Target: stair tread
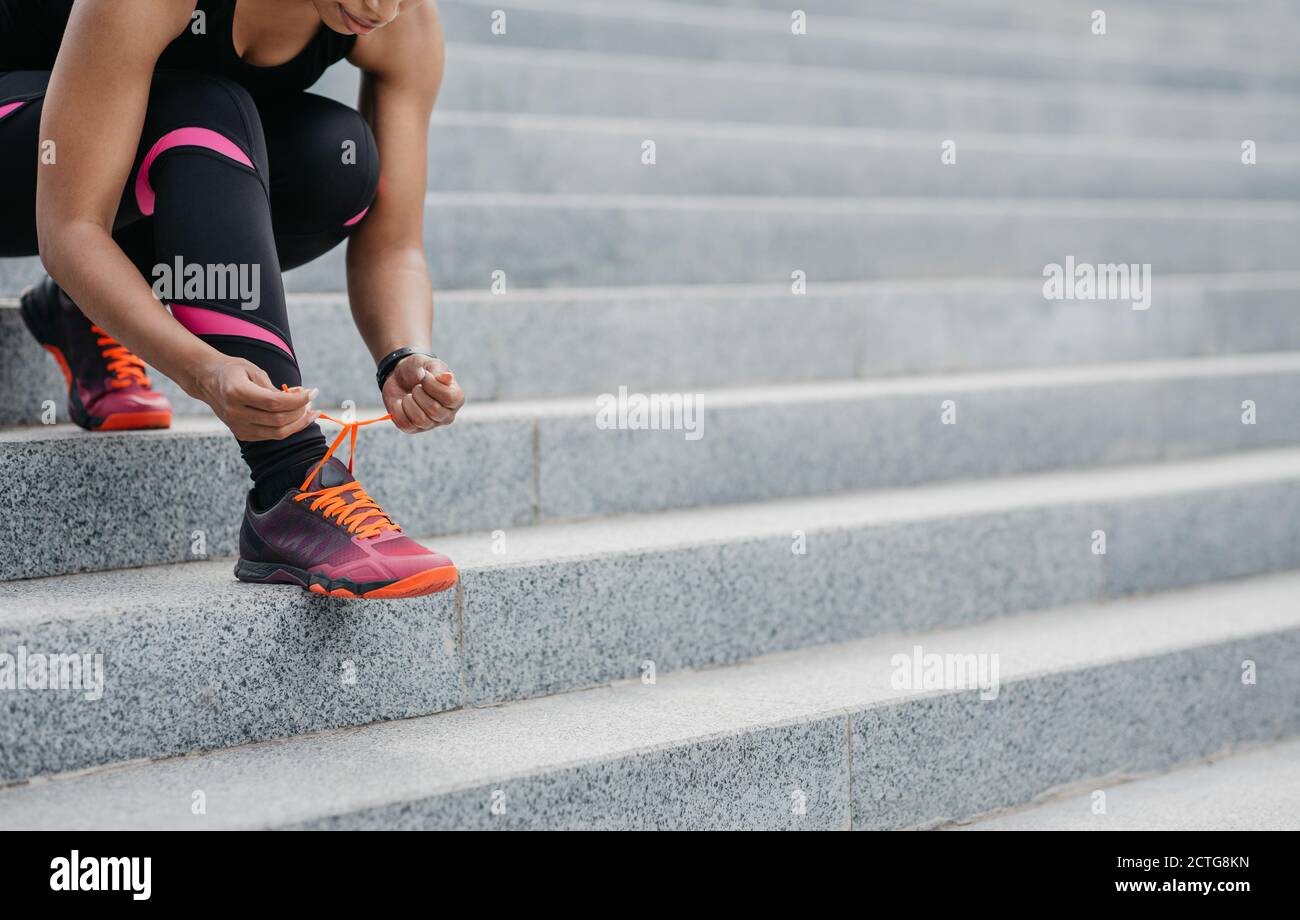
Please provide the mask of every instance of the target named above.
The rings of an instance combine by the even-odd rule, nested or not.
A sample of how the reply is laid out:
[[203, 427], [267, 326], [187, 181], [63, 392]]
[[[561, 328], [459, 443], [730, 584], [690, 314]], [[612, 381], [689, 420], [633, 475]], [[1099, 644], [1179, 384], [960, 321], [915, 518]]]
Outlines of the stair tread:
[[[1014, 27], [982, 34], [978, 44], [972, 43], [970, 31], [950, 24], [865, 21], [815, 9], [812, 28], [792, 45], [789, 16], [780, 12], [656, 3], [625, 5], [520, 3], [510, 9], [512, 30], [494, 35], [483, 3], [452, 0], [442, 8], [448, 31], [457, 41], [512, 47], [557, 47], [604, 50], [633, 55], [654, 55], [680, 59], [782, 60], [794, 65], [837, 69], [929, 72], [937, 54], [970, 55], [958, 73], [985, 74], [1029, 73], [1042, 80], [1097, 79], [1095, 65], [1110, 65], [1116, 71], [1106, 77], [1141, 85], [1153, 76], [1180, 75], [1205, 77], [1206, 73], [1243, 78], [1291, 75], [1280, 58], [1264, 63], [1258, 54], [1243, 60], [1199, 46], [1179, 49], [1126, 40], [1126, 35], [1115, 35], [1102, 44], [1086, 32], [1054, 34]], [[1269, 24], [1276, 30], [1296, 27], [1295, 21]]]
[[[263, 826], [307, 820], [546, 773], [760, 731], [767, 727], [844, 715], [934, 695], [934, 691], [897, 690], [891, 684], [894, 657], [923, 642], [926, 654], [997, 653], [1002, 684], [1300, 628], [1300, 609], [1294, 603], [1300, 575], [1286, 574], [1094, 605], [1039, 612], [918, 636], [888, 636], [772, 656], [732, 667], [660, 676], [652, 687], [636, 681], [489, 708], [466, 710], [56, 778], [0, 790], [0, 824], [7, 826]], [[201, 818], [192, 817], [188, 806], [195, 788], [220, 805]]]
[[1146, 776], [1110, 785], [1103, 783], [1090, 784], [1105, 790], [1105, 812], [1095, 812], [1096, 791], [1075, 795], [1060, 794], [1041, 804], [950, 828], [962, 831], [1033, 830], [1230, 830], [1293, 830], [1300, 825], [1300, 738], [1237, 752], [1155, 776]]
[[625, 73], [686, 75], [740, 79], [760, 85], [836, 88], [846, 89], [899, 86], [911, 89], [937, 89], [964, 95], [996, 94], [1023, 99], [1065, 99], [1085, 90], [1112, 104], [1163, 102], [1194, 108], [1208, 103], [1238, 105], [1262, 111], [1300, 108], [1300, 100], [1292, 93], [1269, 91], [1236, 92], [1222, 89], [1201, 89], [1194, 93], [1163, 86], [1117, 84], [1090, 80], [1063, 81], [1041, 78], [983, 75], [958, 75], [909, 71], [863, 70], [826, 66], [772, 62], [680, 58], [663, 55], [610, 53], [598, 51], [516, 46], [489, 46], [451, 40], [447, 44], [448, 58], [466, 61], [507, 61], [582, 70], [610, 70]]
[[[644, 137], [647, 130], [659, 132], [655, 137], [677, 135], [693, 138], [713, 138], [730, 141], [755, 140], [770, 144], [820, 148], [828, 145], [933, 150], [934, 131], [812, 124], [799, 126], [793, 133], [789, 125], [769, 123], [677, 120], [665, 117], [603, 116], [446, 108], [435, 110], [430, 131], [437, 132], [455, 128], [508, 127], [567, 134], [630, 134]], [[1181, 138], [1176, 145], [1134, 143], [1134, 139], [1107, 134], [1099, 135], [1052, 133], [962, 131], [960, 144], [963, 152], [979, 150], [1002, 153], [1039, 153], [1071, 158], [1103, 157], [1132, 160], [1223, 162], [1223, 140], [1208, 138]], [[1300, 142], [1270, 142], [1268, 163], [1293, 164], [1300, 156]]]
[[[667, 393], [655, 416], [665, 431], [622, 430], [609, 409], [624, 399], [619, 375], [597, 381], [586, 396], [473, 403], [448, 430], [413, 439], [386, 425], [368, 429], [358, 466], [363, 480], [414, 534], [474, 532], [555, 520], [696, 506], [728, 505], [789, 496], [839, 494], [931, 482], [1009, 476], [1046, 470], [1152, 462], [1287, 448], [1296, 443], [1300, 353], [1265, 353], [1094, 365], [722, 388], [627, 387], [629, 397]], [[68, 424], [0, 428], [0, 452], [5, 462], [46, 471], [41, 481], [19, 475], [10, 491], [9, 533], [0, 560], [3, 577], [18, 578], [189, 560], [197, 530], [211, 555], [232, 554], [246, 476], [227, 431], [211, 414], [178, 415], [173, 431], [87, 433]], [[68, 521], [71, 534], [31, 527], [53, 516]], [[1258, 424], [1242, 424], [1246, 398], [1259, 405]], [[209, 472], [205, 482], [178, 473], [197, 463]], [[160, 470], [153, 478], [133, 476], [132, 463]], [[378, 417], [382, 410], [361, 405], [357, 418]], [[940, 416], [961, 406], [957, 425]], [[101, 473], [92, 483], [84, 477], [88, 463]], [[436, 471], [431, 479], [411, 474], [416, 470]]]
[[[691, 391], [713, 409], [887, 398], [902, 395], [931, 394], [940, 395], [1024, 389], [1031, 390], [1125, 383], [1300, 373], [1300, 350], [1098, 363], [833, 380], [801, 381], [778, 384], [699, 388]], [[532, 399], [509, 399], [467, 404], [458, 415], [458, 424], [592, 415], [598, 393], [585, 396]], [[226, 433], [223, 423], [212, 415], [184, 416], [176, 416], [170, 429], [95, 433], [95, 438], [142, 438], [161, 439]], [[68, 421], [55, 424], [0, 426], [0, 443], [20, 443], [83, 437], [84, 432]], [[385, 414], [383, 407], [364, 405], [355, 408], [355, 417], [363, 419]]]
[[1173, 198], [1147, 199], [940, 197], [804, 197], [785, 195], [653, 195], [629, 193], [597, 194], [567, 193], [426, 191], [426, 204], [435, 214], [437, 206], [461, 206], [578, 209], [611, 209], [691, 211], [727, 210], [761, 212], [802, 211], [948, 217], [1011, 213], [1031, 215], [1073, 216], [1138, 217], [1166, 216], [1224, 220], [1240, 219], [1292, 221], [1300, 214], [1300, 202], [1288, 200]]
[[[245, 471], [223, 424], [181, 393], [172, 430], [96, 434], [34, 423], [65, 395], [48, 359], [23, 334], [12, 296], [0, 298], [11, 401], [0, 422], [0, 463], [13, 477], [4, 551], [0, 583], [0, 653], [103, 653], [101, 698], [70, 692], [0, 694], [0, 827], [480, 826], [503, 788], [516, 826], [791, 826], [789, 790], [809, 791], [808, 826], [912, 826], [1021, 804], [1063, 784], [1166, 767], [1300, 731], [1300, 546], [1293, 531], [1300, 497], [1300, 328], [1286, 249], [1300, 229], [1300, 198], [1285, 171], [1300, 161], [1300, 79], [1286, 49], [1300, 10], [1149, 2], [1127, 11], [1107, 42], [1088, 35], [1088, 12], [1061, 2], [825, 0], [797, 40], [778, 0], [518, 1], [506, 37], [488, 32], [496, 0], [446, 0], [450, 67], [431, 135], [426, 254], [444, 306], [445, 358], [483, 394], [442, 437], [408, 438], [376, 425], [357, 474], [459, 565], [456, 590], [407, 601], [352, 602], [237, 581], [231, 572]], [[338, 251], [286, 277], [292, 310], [318, 311], [303, 378], [327, 377], [322, 406], [377, 397], [347, 309]], [[1110, 261], [1130, 249], [1157, 266], [1157, 310], [1044, 301], [1038, 272], [1045, 261]], [[624, 386], [633, 393], [698, 393], [711, 439], [646, 438], [593, 425], [596, 394]], [[977, 690], [898, 688], [896, 657], [996, 653], [1004, 706], [977, 702]], [[1168, 819], [1193, 804], [1243, 798], [1185, 775], [1116, 789]], [[1269, 763], [1300, 783], [1300, 740], [1233, 765], [1233, 783], [1258, 784]], [[1077, 799], [971, 826], [1091, 826]], [[334, 67], [315, 91], [354, 103], [355, 70]], [[13, 295], [38, 262], [0, 262], [0, 295]], [[957, 138], [965, 167], [930, 176], [943, 137]], [[945, 399], [960, 400], [964, 427], [938, 428]], [[1245, 137], [1260, 141], [1261, 167], [1237, 167]], [[638, 168], [642, 139], [655, 138], [664, 165]], [[580, 373], [554, 372], [584, 345], [596, 353]], [[1258, 657], [1262, 686], [1243, 689], [1238, 667]], [[807, 272], [808, 298], [792, 298], [791, 270]], [[1240, 425], [1245, 398], [1259, 401], [1259, 425]], [[486, 291], [498, 268], [509, 273], [509, 294]], [[770, 344], [792, 339], [785, 369]]]
[[[785, 36], [791, 19], [783, 10], [683, 2], [642, 2], [637, 4], [578, 2], [516, 1], [511, 8], [532, 13], [542, 13], [576, 19], [604, 19], [674, 25], [711, 30], [722, 29]], [[807, 39], [831, 38], [848, 42], [860, 39], [913, 43], [970, 45], [970, 29], [946, 24], [939, 9], [931, 21], [881, 21], [866, 17], [814, 10], [816, 29]], [[1013, 53], [1030, 43], [1038, 54], [1073, 53], [1098, 45], [1091, 35], [1081, 37], [1064, 33], [1045, 33], [1019, 28], [1001, 28], [979, 36], [979, 47]], [[1150, 53], [1151, 49], [1142, 43], [1127, 43], [1122, 35], [1107, 42], [1100, 52], [1121, 59], [1128, 55]], [[496, 0], [448, 0], [448, 5], [492, 10]], [[1189, 59], [1165, 49], [1162, 56], [1171, 62], [1187, 63]], [[1235, 4], [1230, 9], [1235, 17], [1253, 11]], [[1300, 19], [1287, 17], [1284, 25], [1300, 29]], [[490, 22], [485, 15], [482, 30], [487, 33]]]
[[[485, 288], [440, 288], [435, 295], [438, 301], [449, 300], [498, 303], [525, 302], [601, 301], [609, 299], [664, 300], [695, 297], [723, 300], [751, 296], [790, 296], [789, 285], [784, 283], [703, 282], [674, 285], [645, 284], [537, 287], [513, 287], [502, 293], [494, 293]], [[928, 276], [818, 281], [815, 287], [819, 294], [846, 296], [861, 293], [889, 293], [894, 291], [947, 293], [969, 289], [985, 292], [1005, 292], [1041, 291], [1042, 279], [995, 275], [991, 276], [945, 277]], [[1231, 290], [1300, 290], [1300, 271], [1261, 271], [1190, 273], [1160, 273], [1161, 288]], [[295, 306], [310, 309], [313, 305], [347, 303], [348, 293], [340, 291], [287, 292], [287, 300]], [[0, 309], [12, 309], [18, 306], [17, 296], [0, 295]]]
[[[789, 535], [796, 530], [808, 533], [1037, 507], [1205, 491], [1300, 477], [1300, 448], [1243, 452], [1194, 460], [1063, 471], [822, 496], [703, 507], [538, 524], [509, 529], [509, 555], [494, 554], [492, 534], [481, 532], [440, 536], [429, 541], [454, 559], [462, 572], [523, 565], [556, 564], [564, 560], [635, 553]], [[245, 585], [232, 579], [230, 559], [221, 559], [0, 582], [0, 627], [46, 621], [52, 616], [75, 618], [155, 606], [170, 600], [197, 606], [253, 598], [268, 590], [295, 592], [299, 589]]]

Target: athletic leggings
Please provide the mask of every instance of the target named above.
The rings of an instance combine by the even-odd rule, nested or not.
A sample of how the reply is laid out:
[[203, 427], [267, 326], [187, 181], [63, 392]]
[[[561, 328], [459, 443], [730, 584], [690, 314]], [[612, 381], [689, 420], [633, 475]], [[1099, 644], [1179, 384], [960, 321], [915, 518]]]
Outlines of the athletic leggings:
[[[178, 257], [190, 266], [255, 266], [260, 274], [260, 301], [255, 309], [244, 308], [239, 290], [174, 290], [168, 302], [177, 321], [221, 352], [246, 359], [265, 370], [274, 385], [300, 386], [301, 379], [289, 328], [281, 272], [313, 260], [345, 239], [365, 215], [378, 189], [378, 152], [370, 128], [354, 109], [305, 92], [255, 100], [239, 85], [223, 77], [186, 71], [159, 71], [154, 74], [142, 136], [114, 226], [114, 239], [152, 285], [155, 265], [175, 266]], [[39, 124], [49, 71], [0, 72], [0, 257], [37, 255], [35, 200], [40, 141]], [[255, 481], [306, 467], [323, 456], [326, 442], [315, 424], [281, 441], [241, 442], [241, 451]]]

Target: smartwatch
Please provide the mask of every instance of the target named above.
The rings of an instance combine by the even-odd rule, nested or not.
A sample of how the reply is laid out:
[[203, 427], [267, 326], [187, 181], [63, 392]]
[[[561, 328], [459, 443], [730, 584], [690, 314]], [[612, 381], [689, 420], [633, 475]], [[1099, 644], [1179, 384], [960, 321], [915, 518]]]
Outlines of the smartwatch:
[[377, 384], [381, 392], [387, 380], [399, 362], [408, 356], [417, 354], [437, 358], [432, 352], [417, 348], [403, 347], [390, 352], [379, 361], [376, 373]]

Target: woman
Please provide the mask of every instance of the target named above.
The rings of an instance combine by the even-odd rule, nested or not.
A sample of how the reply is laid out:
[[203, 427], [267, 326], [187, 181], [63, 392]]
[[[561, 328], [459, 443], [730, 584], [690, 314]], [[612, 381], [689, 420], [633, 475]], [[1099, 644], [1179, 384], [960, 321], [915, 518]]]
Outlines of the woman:
[[[246, 501], [236, 576], [244, 581], [299, 584], [315, 592], [347, 597], [409, 597], [446, 589], [457, 579], [452, 562], [406, 538], [332, 453], [349, 429], [328, 447], [295, 360], [280, 272], [314, 259], [348, 237], [348, 287], [354, 319], [376, 362], [383, 401], [396, 427], [413, 434], [453, 422], [464, 396], [447, 366], [431, 354], [432, 295], [422, 243], [427, 127], [442, 73], [442, 32], [433, 2], [407, 0], [0, 0], [0, 257], [39, 254], [51, 278], [24, 293], [20, 307], [27, 325], [68, 376], [70, 412], [85, 429], [167, 427], [171, 408], [144, 373], [151, 365], [207, 404], [237, 437], [254, 484]], [[360, 112], [304, 92], [328, 66], [345, 57], [363, 72]]]

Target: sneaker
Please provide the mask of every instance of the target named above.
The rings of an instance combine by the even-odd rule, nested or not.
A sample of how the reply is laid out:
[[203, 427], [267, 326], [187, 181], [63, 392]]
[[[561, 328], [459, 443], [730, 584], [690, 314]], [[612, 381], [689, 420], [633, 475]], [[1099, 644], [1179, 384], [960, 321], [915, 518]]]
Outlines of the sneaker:
[[167, 398], [153, 389], [144, 362], [84, 316], [72, 300], [49, 277], [24, 291], [20, 299], [20, 311], [25, 324], [34, 337], [53, 357], [64, 374], [68, 388], [68, 412], [73, 422], [87, 430], [122, 430], [169, 428], [172, 420], [172, 407]]
[[250, 491], [240, 535], [240, 555], [234, 573], [242, 581], [275, 584], [295, 584], [316, 593], [345, 598], [405, 598], [435, 593], [454, 586], [459, 572], [448, 557], [433, 552], [403, 534], [401, 528], [371, 499], [353, 475], [350, 467], [331, 455], [350, 430], [355, 444], [356, 423], [343, 431], [300, 489], [292, 489], [265, 511], [256, 511]]

